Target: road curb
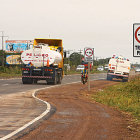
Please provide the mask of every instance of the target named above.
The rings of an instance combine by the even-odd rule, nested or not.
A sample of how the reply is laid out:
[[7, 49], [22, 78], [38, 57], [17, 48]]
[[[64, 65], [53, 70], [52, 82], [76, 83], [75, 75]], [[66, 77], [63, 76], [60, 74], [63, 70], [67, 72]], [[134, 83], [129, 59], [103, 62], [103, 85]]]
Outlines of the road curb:
[[[34, 119], [18, 129], [7, 135], [1, 138], [0, 139], [1, 140], [6, 140], [8, 139], [13, 140], [18, 139], [22, 137], [26, 134], [27, 134], [31, 131], [38, 127], [44, 120], [46, 120], [56, 112], [56, 108], [48, 103], [48, 102], [42, 100], [36, 97], [36, 95], [40, 92], [38, 91], [50, 88], [54, 88], [56, 87], [72, 84], [79, 83], [82, 81], [78, 81], [76, 82], [75, 82], [64, 84], [52, 86], [44, 88], [34, 90], [33, 94], [32, 92], [32, 97], [35, 99], [40, 101], [41, 102], [45, 103], [47, 105], [47, 109], [40, 115]], [[92, 81], [97, 80], [102, 80], [105, 78], [101, 78], [97, 79], [95, 79]]]
[[18, 129], [7, 135], [1, 138], [0, 139], [1, 140], [6, 140], [8, 139], [13, 140], [18, 139], [22, 137], [26, 134], [27, 134], [31, 131], [38, 127], [41, 123], [42, 122], [45, 120], [46, 120], [52, 115], [56, 112], [56, 108], [48, 103], [48, 102], [42, 100], [36, 97], [36, 96], [40, 90], [43, 90], [49, 88], [54, 88], [59, 86], [71, 84], [78, 83], [81, 81], [77, 81], [77, 82], [70, 83], [58, 85], [48, 87], [34, 90], [32, 94], [32, 96], [33, 98], [42, 102], [46, 104], [48, 108], [49, 105], [49, 110], [47, 107], [46, 111], [45, 111], [40, 115], [34, 119]]
[[[47, 107], [45, 111], [40, 115], [34, 119], [18, 129], [7, 135], [1, 138], [0, 139], [1, 140], [8, 140], [6, 139], [14, 140], [19, 138], [23, 136], [33, 130], [39, 126], [41, 122], [47, 119], [52, 115], [55, 113], [56, 109], [55, 107], [49, 104], [49, 103], [38, 98], [36, 96], [40, 90], [46, 89], [48, 88], [52, 88], [52, 87], [51, 85], [50, 87], [38, 89], [33, 91], [32, 96], [33, 98], [40, 101], [41, 102], [45, 103]], [[52, 86], [54, 87], [55, 87], [57, 86]]]

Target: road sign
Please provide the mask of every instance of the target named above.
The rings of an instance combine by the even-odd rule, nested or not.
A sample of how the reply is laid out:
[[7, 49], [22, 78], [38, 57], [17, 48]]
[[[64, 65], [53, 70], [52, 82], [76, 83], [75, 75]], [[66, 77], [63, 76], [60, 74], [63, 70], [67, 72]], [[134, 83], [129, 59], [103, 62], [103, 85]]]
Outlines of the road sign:
[[140, 57], [140, 23], [137, 23], [133, 24], [133, 56], [136, 57]]
[[94, 54], [94, 48], [84, 48], [84, 54], [85, 62], [93, 62]]

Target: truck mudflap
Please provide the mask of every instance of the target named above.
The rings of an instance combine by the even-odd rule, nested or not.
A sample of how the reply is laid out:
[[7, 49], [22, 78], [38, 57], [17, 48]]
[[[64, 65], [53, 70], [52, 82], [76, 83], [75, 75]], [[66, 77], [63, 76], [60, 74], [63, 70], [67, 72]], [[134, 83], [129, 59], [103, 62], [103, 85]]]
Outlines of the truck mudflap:
[[115, 74], [111, 73], [106, 73], [109, 75], [122, 77], [128, 77], [128, 75]]
[[43, 79], [52, 79], [52, 77], [50, 76], [22, 76], [22, 78], [30, 78]]

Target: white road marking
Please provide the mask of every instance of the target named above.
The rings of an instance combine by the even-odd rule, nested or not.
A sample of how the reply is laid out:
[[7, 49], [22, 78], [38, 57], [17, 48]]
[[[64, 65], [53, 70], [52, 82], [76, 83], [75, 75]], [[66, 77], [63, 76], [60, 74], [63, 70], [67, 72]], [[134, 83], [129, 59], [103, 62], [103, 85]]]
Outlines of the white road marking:
[[8, 84], [4, 84], [1, 86], [6, 86], [10, 84]]
[[23, 93], [27, 93], [25, 92], [19, 92], [23, 94]]
[[[48, 102], [42, 100], [36, 97], [35, 94], [38, 92], [36, 91], [43, 90], [49, 88], [53, 88], [58, 87], [63, 85], [67, 85], [81, 82], [82, 81], [79, 81], [75, 82], [64, 84], [52, 86], [44, 88], [42, 88], [34, 90], [34, 92], [32, 94], [33, 98], [34, 98], [45, 103], [47, 108], [46, 111], [45, 110], [42, 114], [31, 121], [18, 129], [7, 135], [1, 138], [0, 139], [1, 140], [5, 140], [10, 138], [20, 132], [28, 127], [34, 123], [42, 118], [50, 112], [51, 106]], [[101, 78], [97, 79], [94, 79], [93, 81], [101, 79], [107, 79], [105, 78]], [[23, 91], [22, 93], [24, 93]]]

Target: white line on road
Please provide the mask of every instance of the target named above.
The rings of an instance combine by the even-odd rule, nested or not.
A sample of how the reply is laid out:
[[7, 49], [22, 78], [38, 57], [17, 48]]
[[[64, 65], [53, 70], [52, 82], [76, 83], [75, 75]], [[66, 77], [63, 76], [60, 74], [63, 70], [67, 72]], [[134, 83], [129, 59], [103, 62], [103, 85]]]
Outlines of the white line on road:
[[[48, 88], [52, 88], [59, 87], [59, 86], [72, 84], [81, 82], [82, 81], [78, 81], [76, 82], [75, 82], [64, 84], [52, 86], [44, 88], [34, 90], [34, 92], [32, 94], [33, 98], [34, 98], [45, 103], [47, 108], [46, 111], [45, 110], [42, 114], [31, 121], [18, 129], [7, 135], [1, 138], [0, 139], [1, 140], [5, 140], [10, 138], [20, 132], [28, 127], [34, 123], [42, 118], [50, 112], [51, 106], [48, 102], [42, 100], [36, 97], [35, 95], [37, 92], [38, 91], [43, 90]], [[105, 78], [98, 78], [100, 79], [95, 79], [92, 81], [102, 79], [107, 79]]]
[[4, 84], [1, 86], [6, 86], [10, 84], [8, 84]]

